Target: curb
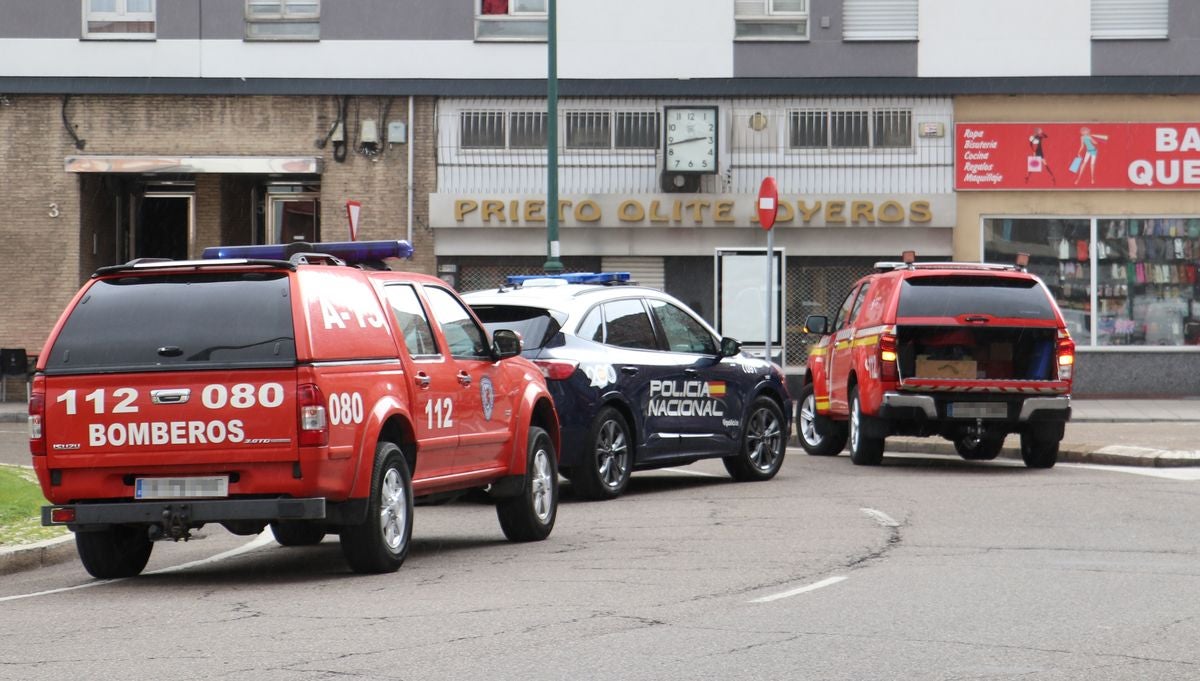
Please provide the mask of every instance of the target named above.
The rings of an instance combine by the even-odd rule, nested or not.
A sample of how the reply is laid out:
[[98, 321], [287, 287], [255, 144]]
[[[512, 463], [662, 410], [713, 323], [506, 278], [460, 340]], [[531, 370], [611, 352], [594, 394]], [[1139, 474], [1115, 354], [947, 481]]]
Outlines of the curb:
[[17, 572], [56, 564], [77, 558], [73, 532], [70, 534], [26, 545], [21, 545], [0, 549], [0, 576]]
[[[1129, 446], [1111, 445], [1095, 449], [1072, 449], [1070, 444], [1064, 444], [1059, 453], [1058, 461], [1062, 463], [1080, 463], [1117, 466], [1167, 468], [1200, 467], [1200, 451], [1175, 451]], [[900, 448], [910, 452], [959, 456], [951, 442], [931, 441], [925, 438], [913, 438], [900, 436], [887, 439], [888, 444], [894, 443]], [[1021, 460], [1020, 447], [1005, 446], [998, 458]]]

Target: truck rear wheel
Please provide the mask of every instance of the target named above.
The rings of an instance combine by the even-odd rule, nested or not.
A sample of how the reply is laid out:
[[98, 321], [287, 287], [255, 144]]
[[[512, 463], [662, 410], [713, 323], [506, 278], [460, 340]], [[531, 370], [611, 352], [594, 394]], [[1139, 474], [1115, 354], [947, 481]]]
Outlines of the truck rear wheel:
[[340, 533], [342, 552], [353, 571], [361, 573], [378, 573], [393, 572], [399, 569], [407, 555], [411, 541], [413, 506], [411, 475], [401, 449], [392, 442], [384, 441], [377, 444], [367, 515], [363, 523], [344, 527]]
[[519, 495], [499, 500], [496, 506], [499, 522], [506, 537], [513, 542], [539, 541], [548, 537], [555, 523], [558, 500], [557, 456], [551, 438], [543, 428], [532, 426], [528, 435], [526, 472], [522, 490]]
[[75, 539], [78, 553], [82, 563], [89, 574], [99, 579], [111, 579], [137, 576], [144, 570], [152, 551], [153, 545], [149, 538], [147, 525], [115, 525], [102, 530], [82, 531], [76, 532]]
[[850, 414], [849, 433], [850, 455], [852, 462], [857, 465], [878, 465], [882, 462], [884, 447], [884, 438], [870, 437], [863, 433], [863, 428], [866, 416], [862, 414], [858, 388], [854, 386], [850, 392]]
[[1053, 467], [1057, 460], [1060, 443], [1058, 439], [1038, 437], [1036, 433], [1023, 433], [1020, 437], [1022, 459], [1028, 468], [1036, 468], [1047, 469]]
[[845, 448], [849, 432], [845, 423], [835, 421], [817, 413], [813, 383], [808, 383], [802, 388], [797, 413], [797, 432], [799, 441], [807, 454], [815, 456], [835, 456]]

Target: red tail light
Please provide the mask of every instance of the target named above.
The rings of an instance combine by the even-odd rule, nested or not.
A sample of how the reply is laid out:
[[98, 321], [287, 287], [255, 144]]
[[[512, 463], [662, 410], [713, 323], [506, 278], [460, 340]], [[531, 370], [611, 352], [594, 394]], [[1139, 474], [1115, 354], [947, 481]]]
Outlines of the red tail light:
[[74, 508], [53, 508], [51, 511], [51, 522], [58, 524], [64, 524], [73, 523], [76, 519], [76, 513]]
[[1065, 331], [1060, 331], [1056, 347], [1056, 363], [1058, 380], [1071, 380], [1073, 376], [1073, 369], [1075, 354], [1075, 345], [1073, 341]]
[[897, 340], [895, 334], [884, 334], [880, 335], [879, 348], [880, 376], [881, 380], [886, 380], [894, 381], [898, 380], [897, 357]]
[[572, 376], [577, 368], [579, 363], [575, 361], [565, 360], [546, 360], [534, 360], [534, 364], [540, 369], [544, 377], [548, 380], [567, 380]]
[[329, 432], [324, 396], [318, 387], [313, 384], [303, 384], [298, 386], [297, 393], [299, 429], [299, 446], [324, 446], [328, 444]]
[[45, 395], [44, 390], [35, 390], [30, 395], [28, 410], [29, 444], [31, 455], [36, 456], [44, 456], [46, 452], [46, 443], [44, 430], [45, 402]]

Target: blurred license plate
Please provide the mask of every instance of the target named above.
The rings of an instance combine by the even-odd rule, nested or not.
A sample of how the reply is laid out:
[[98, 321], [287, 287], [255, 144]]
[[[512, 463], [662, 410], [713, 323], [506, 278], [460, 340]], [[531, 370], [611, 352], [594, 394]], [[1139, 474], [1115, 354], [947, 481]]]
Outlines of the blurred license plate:
[[228, 497], [228, 476], [212, 476], [207, 477], [147, 478], [136, 478], [135, 483], [135, 499], [164, 499], [179, 498]]
[[952, 418], [1007, 418], [1007, 405], [1003, 403], [975, 402], [957, 402], [948, 404], [948, 416]]

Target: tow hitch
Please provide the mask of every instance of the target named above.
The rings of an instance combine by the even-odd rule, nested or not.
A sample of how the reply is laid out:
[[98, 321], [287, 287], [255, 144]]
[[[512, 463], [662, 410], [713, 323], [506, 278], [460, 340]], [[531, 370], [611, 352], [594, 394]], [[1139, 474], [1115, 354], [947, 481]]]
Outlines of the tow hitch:
[[189, 504], [168, 504], [162, 511], [162, 520], [160, 525], [150, 525], [149, 532], [151, 540], [171, 539], [175, 541], [188, 541], [191, 537], [189, 526], [191, 514]]

